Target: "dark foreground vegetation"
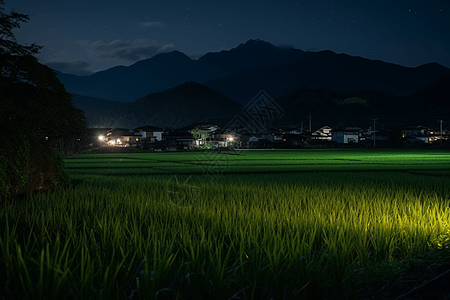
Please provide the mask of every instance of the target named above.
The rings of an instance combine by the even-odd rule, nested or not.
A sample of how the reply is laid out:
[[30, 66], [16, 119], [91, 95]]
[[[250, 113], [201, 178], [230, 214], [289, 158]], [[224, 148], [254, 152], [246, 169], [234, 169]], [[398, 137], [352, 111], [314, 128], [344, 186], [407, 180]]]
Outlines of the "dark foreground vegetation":
[[61, 159], [54, 149], [54, 144], [56, 140], [68, 139], [72, 136], [82, 136], [86, 127], [83, 112], [72, 105], [71, 96], [65, 89], [51, 69], [39, 63], [34, 55], [38, 54], [41, 47], [34, 44], [27, 46], [18, 44], [12, 31], [29, 18], [25, 15], [14, 12], [5, 13], [3, 7], [4, 1], [0, 0], [0, 121], [1, 135], [0, 144], [0, 202], [7, 198], [39, 190], [47, 190], [59, 186], [67, 186], [68, 178]]

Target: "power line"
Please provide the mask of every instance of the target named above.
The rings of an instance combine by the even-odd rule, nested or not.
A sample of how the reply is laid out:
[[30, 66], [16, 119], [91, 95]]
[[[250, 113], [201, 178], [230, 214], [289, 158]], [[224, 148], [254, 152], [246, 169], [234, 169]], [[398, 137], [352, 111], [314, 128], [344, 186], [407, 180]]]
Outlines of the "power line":
[[311, 111], [308, 117], [309, 119], [309, 131], [311, 134], [312, 130], [312, 120]]
[[376, 130], [375, 128], [376, 120], [380, 119], [378, 118], [371, 118], [372, 121], [373, 119], [373, 125], [374, 123], [373, 127], [374, 125], [373, 135], [374, 149], [376, 146]]

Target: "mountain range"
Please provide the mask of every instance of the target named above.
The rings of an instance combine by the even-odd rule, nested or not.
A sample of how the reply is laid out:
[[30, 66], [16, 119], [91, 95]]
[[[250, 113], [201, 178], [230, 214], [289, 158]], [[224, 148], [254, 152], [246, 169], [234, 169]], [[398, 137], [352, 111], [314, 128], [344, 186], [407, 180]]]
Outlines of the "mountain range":
[[[313, 130], [326, 125], [335, 128], [340, 126], [368, 128], [373, 125], [372, 119], [376, 118], [378, 128], [400, 127], [421, 125], [436, 129], [437, 121], [448, 118], [450, 114], [450, 75], [435, 82], [418, 92], [405, 96], [398, 96], [376, 91], [363, 90], [348, 92], [342, 92], [321, 88], [296, 87], [277, 97], [271, 106], [280, 108], [280, 113], [274, 114], [266, 125], [281, 126], [294, 126], [308, 131], [310, 116]], [[162, 92], [150, 94], [131, 103], [123, 103], [108, 101], [109, 109], [93, 111], [85, 111], [89, 127], [122, 127], [131, 129], [145, 125], [156, 126], [166, 128], [180, 128], [196, 122], [205, 121], [210, 121], [222, 127], [228, 124], [236, 117], [241, 117], [244, 122], [248, 122], [248, 118], [243, 111], [248, 108], [204, 85], [193, 82], [188, 82]], [[94, 104], [96, 99], [77, 95], [74, 99], [75, 106], [82, 107], [84, 100]], [[268, 115], [264, 107], [260, 106], [261, 113]], [[98, 99], [104, 104], [105, 100]]]
[[358, 90], [373, 90], [396, 95], [407, 95], [419, 91], [439, 79], [450, 74], [450, 70], [434, 62], [414, 68], [342, 54], [337, 54], [331, 51], [307, 52], [289, 47], [277, 47], [267, 42], [259, 40], [250, 40], [230, 50], [206, 54], [195, 61], [179, 51], [155, 55], [151, 58], [137, 62], [129, 67], [119, 66], [87, 76], [78, 76], [57, 72], [58, 77], [70, 93], [122, 102], [131, 102], [150, 93], [161, 92], [186, 82], [195, 82], [203, 84], [244, 105], [250, 101], [260, 90], [265, 90], [272, 98], [276, 98], [287, 90], [301, 86], [313, 88], [324, 88], [342, 92]]
[[[86, 115], [89, 127], [99, 127], [126, 128], [131, 129], [146, 125], [156, 126], [164, 128], [180, 128], [196, 122], [211, 120], [220, 125], [224, 125], [242, 110], [242, 105], [233, 100], [228, 98], [205, 86], [194, 82], [188, 82], [162, 92], [149, 94], [149, 95], [142, 97], [131, 103], [124, 103], [104, 111], [90, 112]], [[76, 102], [73, 103], [78, 106]]]
[[308, 129], [309, 118], [311, 114], [313, 127], [328, 125], [334, 128], [341, 126], [348, 127], [357, 126], [365, 129], [373, 125], [373, 119], [377, 119], [376, 122], [380, 128], [404, 127], [421, 125], [432, 128], [436, 128], [439, 120], [448, 120], [450, 113], [450, 76], [446, 76], [431, 84], [420, 91], [404, 96], [393, 95], [377, 91], [365, 90], [346, 92], [339, 92], [332, 90], [320, 88], [309, 88], [305, 87], [295, 88], [283, 94], [276, 99], [276, 103], [283, 108], [283, 116], [273, 123], [282, 125], [291, 124], [299, 127], [303, 124], [303, 128]]
[[259, 40], [251, 40], [231, 50], [205, 54], [196, 61], [177, 51], [161, 54], [127, 67], [121, 66], [83, 77], [57, 73], [67, 90], [72, 93], [75, 106], [84, 110], [90, 127], [122, 127], [131, 128], [147, 125], [178, 128], [194, 122], [209, 120], [222, 125], [235, 116], [242, 115], [243, 108], [263, 89], [283, 111], [281, 117], [271, 120], [272, 125], [292, 125], [307, 128], [309, 121], [308, 117], [312, 118], [313, 127], [328, 125], [334, 127], [341, 125], [367, 127], [371, 125], [371, 118], [377, 118], [379, 126], [401, 126], [414, 125], [435, 126], [438, 119], [446, 119], [450, 113], [450, 70], [436, 63], [432, 63], [413, 68], [326, 51], [308, 52], [288, 47], [280, 48]]

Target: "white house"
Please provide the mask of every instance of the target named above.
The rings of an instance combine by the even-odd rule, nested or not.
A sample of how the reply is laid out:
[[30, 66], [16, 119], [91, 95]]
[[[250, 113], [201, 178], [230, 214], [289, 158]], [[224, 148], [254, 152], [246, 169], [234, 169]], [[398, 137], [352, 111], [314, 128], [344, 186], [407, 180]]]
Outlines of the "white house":
[[427, 128], [423, 126], [416, 126], [412, 127], [408, 127], [404, 129], [404, 138], [409, 141], [415, 143], [413, 142], [418, 142], [429, 143], [432, 138], [429, 132], [429, 128]]
[[328, 126], [324, 126], [315, 131], [313, 133], [312, 131], [311, 138], [313, 140], [323, 140], [328, 141], [332, 140], [332, 134], [331, 132], [332, 128]]
[[141, 127], [136, 128], [133, 130], [135, 135], [139, 135], [143, 141], [152, 142], [158, 141], [162, 141], [163, 139], [164, 130], [162, 128], [151, 126], [146, 125]]
[[126, 128], [113, 128], [115, 129], [108, 130], [106, 138], [103, 139], [103, 141], [106, 145], [115, 146], [135, 146], [140, 144], [141, 142], [141, 138], [140, 136], [136, 136]]

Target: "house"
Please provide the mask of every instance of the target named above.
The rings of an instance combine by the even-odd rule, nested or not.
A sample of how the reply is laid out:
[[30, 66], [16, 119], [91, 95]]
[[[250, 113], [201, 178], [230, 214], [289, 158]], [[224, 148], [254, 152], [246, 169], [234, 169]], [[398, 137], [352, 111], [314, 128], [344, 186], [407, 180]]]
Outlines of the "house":
[[159, 142], [163, 140], [163, 137], [164, 131], [162, 128], [146, 125], [133, 129], [135, 135], [137, 135], [141, 136], [141, 140], [144, 142], [154, 142], [158, 141]]
[[274, 142], [267, 139], [261, 138], [260, 137], [257, 141], [249, 143], [248, 147], [251, 149], [260, 149], [269, 148], [273, 148], [275, 143]]
[[111, 146], [120, 145], [122, 135], [130, 134], [130, 133], [129, 129], [125, 128], [113, 128], [109, 130], [108, 130], [104, 141], [107, 145]]
[[278, 130], [271, 130], [269, 131], [268, 131], [261, 133], [261, 137], [262, 139], [266, 139], [272, 142], [282, 142], [283, 140], [283, 133]]
[[99, 145], [103, 145], [106, 139], [108, 131], [112, 129], [113, 128], [88, 128], [89, 136], [91, 143], [92, 147], [94, 145], [98, 146]]
[[129, 134], [125, 134], [119, 137], [117, 145], [122, 145], [126, 147], [129, 146], [136, 146], [141, 144], [141, 137], [139, 136], [137, 136], [130, 132]]
[[211, 141], [214, 146], [221, 147], [226, 147], [237, 148], [242, 146], [241, 144], [240, 135], [237, 133], [233, 131], [229, 130], [224, 130], [226, 131], [214, 133], [211, 138]]
[[414, 143], [430, 143], [430, 140], [432, 140], [432, 135], [431, 137], [429, 128], [422, 126], [409, 126], [411, 127], [406, 127], [403, 132], [403, 137], [408, 141]]
[[[214, 139], [214, 135], [219, 132], [220, 127], [217, 125], [208, 121], [205, 121], [201, 122], [197, 122], [183, 128], [182, 129], [182, 130], [186, 130], [192, 135], [194, 139], [194, 144], [191, 146], [198, 147], [199, 147], [206, 144], [213, 144]], [[193, 133], [195, 129], [199, 135], [195, 136], [194, 137]], [[227, 136], [228, 139], [232, 138], [231, 136]], [[224, 143], [227, 144], [227, 142]], [[230, 141], [232, 140], [227, 140]]]
[[220, 129], [219, 133], [217, 134], [224, 133], [231, 133], [236, 136], [238, 140], [234, 139], [236, 138], [232, 136], [230, 137], [232, 138], [236, 141], [234, 145], [230, 146], [233, 147], [237, 146], [240, 148], [248, 148], [250, 143], [254, 142], [258, 140], [258, 135], [252, 130], [251, 130], [245, 126], [248, 125], [240, 122], [242, 121], [238, 118], [236, 118], [235, 123], [228, 124], [224, 129]]
[[420, 125], [418, 126], [411, 126], [404, 128], [404, 133], [405, 137], [408, 136], [420, 136], [420, 135], [424, 136], [428, 134], [429, 130], [429, 128]]
[[450, 130], [446, 129], [441, 130], [431, 131], [429, 132], [430, 136], [430, 143], [437, 143], [435, 142], [441, 143], [444, 141], [445, 141], [449, 140], [450, 136]]
[[204, 134], [208, 135], [206, 142], [210, 142], [212, 138], [214, 132], [218, 130], [219, 126], [214, 124], [210, 122], [197, 122], [184, 127], [179, 129], [173, 130], [169, 132], [164, 132], [164, 139], [170, 147], [170, 151], [175, 149], [180, 150], [184, 150], [188, 149], [192, 147], [198, 147], [204, 143], [201, 139], [194, 137], [192, 132], [196, 129], [198, 129], [200, 134]]
[[[170, 149], [175, 149], [179, 150], [188, 149], [192, 147], [199, 147], [205, 144], [210, 144], [216, 147], [240, 147], [242, 146], [239, 134], [233, 130], [228, 129], [220, 130], [219, 126], [210, 122], [198, 122], [170, 132], [165, 134], [165, 140], [170, 147]], [[199, 137], [194, 136], [193, 131], [198, 130], [199, 134], [207, 137], [203, 139]]]
[[197, 122], [187, 126], [182, 129], [186, 129], [191, 130], [196, 128], [203, 132], [205, 132], [209, 134], [213, 133], [220, 129], [220, 128], [218, 125], [208, 121], [204, 121], [200, 122]]
[[108, 130], [107, 133], [106, 137], [104, 141], [107, 145], [112, 146], [135, 146], [140, 144], [142, 139], [138, 136], [134, 135], [134, 133], [125, 128], [113, 128], [115, 129]]
[[289, 133], [291, 134], [284, 134], [283, 136], [283, 140], [287, 146], [292, 147], [297, 147], [302, 146], [307, 139], [307, 137], [306, 136], [302, 134], [298, 134], [294, 133], [295, 134]]
[[315, 140], [330, 141], [332, 140], [332, 134], [331, 132], [332, 128], [328, 126], [324, 126], [313, 132], [311, 134], [311, 140]]
[[361, 136], [362, 129], [358, 127], [346, 127], [344, 128], [342, 127], [332, 131], [332, 141], [342, 144], [355, 143], [359, 143]]
[[302, 134], [302, 131], [296, 127], [290, 126], [287, 126], [279, 128], [279, 131], [285, 135], [290, 134], [294, 135], [295, 134], [297, 135]]
[[378, 129], [374, 131], [370, 126], [368, 130], [362, 130], [360, 133], [360, 142], [363, 141], [367, 144], [367, 146], [373, 147], [382, 146], [388, 146], [390, 143], [391, 138], [392, 140], [392, 130], [387, 129], [383, 128], [379, 130]]
[[182, 128], [183, 129], [179, 129], [171, 131], [165, 134], [165, 139], [168, 145], [170, 145], [170, 149], [167, 150], [170, 151], [186, 149], [195, 145], [196, 144], [196, 140], [193, 135], [190, 131], [190, 129]]

